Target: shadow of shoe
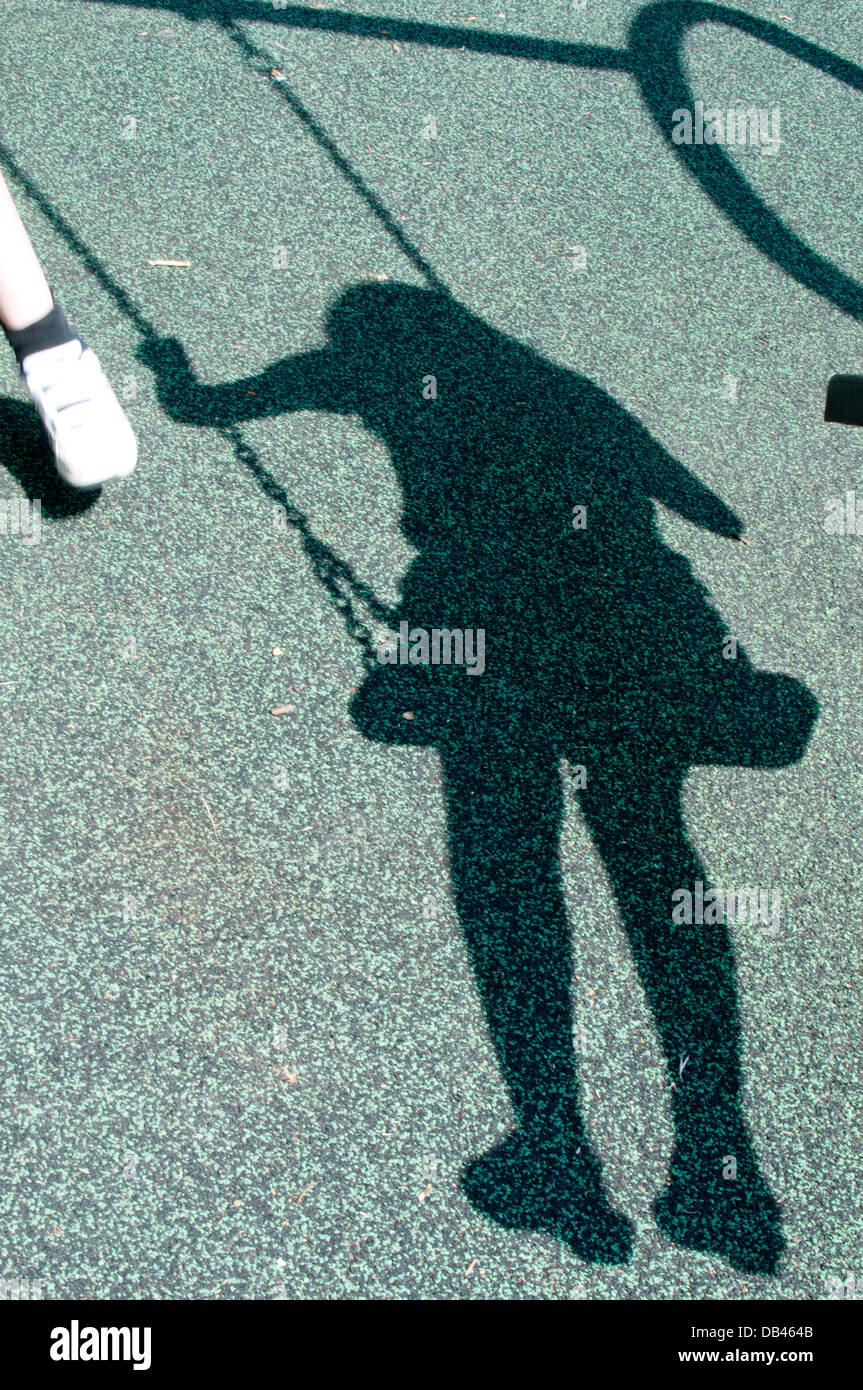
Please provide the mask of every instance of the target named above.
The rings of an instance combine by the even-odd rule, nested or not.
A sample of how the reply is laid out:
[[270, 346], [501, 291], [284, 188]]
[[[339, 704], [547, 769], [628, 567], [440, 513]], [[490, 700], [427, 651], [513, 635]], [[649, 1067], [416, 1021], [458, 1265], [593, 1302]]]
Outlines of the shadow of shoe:
[[0, 399], [0, 463], [16, 480], [31, 500], [40, 502], [42, 517], [51, 520], [61, 520], [71, 518], [89, 510], [101, 495], [101, 490], [86, 492], [69, 487], [56, 472], [48, 441], [36, 410], [26, 402], [7, 397]]
[[654, 1201], [654, 1213], [657, 1224], [667, 1238], [679, 1246], [719, 1255], [741, 1272], [775, 1276], [785, 1245], [781, 1224], [781, 1209], [768, 1187], [746, 1138], [741, 1136], [736, 1155], [721, 1152], [714, 1146], [685, 1154], [679, 1146], [671, 1160], [669, 1186]]
[[604, 1191], [600, 1165], [587, 1146], [567, 1145], [564, 1153], [527, 1140], [516, 1131], [503, 1142], [464, 1168], [461, 1187], [473, 1208], [505, 1228], [544, 1231], [565, 1244], [584, 1261], [600, 1264], [623, 1264], [630, 1258], [633, 1244], [633, 1223], [612, 1208]]

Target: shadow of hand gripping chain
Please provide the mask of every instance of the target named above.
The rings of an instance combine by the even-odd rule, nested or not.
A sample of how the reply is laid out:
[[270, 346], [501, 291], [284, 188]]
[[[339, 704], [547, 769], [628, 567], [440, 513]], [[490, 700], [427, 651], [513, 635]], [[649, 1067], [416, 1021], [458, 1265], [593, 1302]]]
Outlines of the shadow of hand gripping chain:
[[[698, 762], [779, 768], [802, 756], [818, 707], [803, 686], [789, 677], [756, 672], [738, 648], [736, 661], [722, 658], [727, 631], [686, 561], [663, 544], [654, 520], [654, 500], [721, 536], [739, 535], [740, 521], [605, 392], [487, 325], [445, 294], [398, 284], [352, 286], [328, 313], [328, 347], [279, 361], [254, 378], [209, 387], [196, 381], [178, 342], [148, 343], [141, 353], [156, 372], [161, 401], [176, 419], [226, 428], [251, 417], [302, 408], [357, 415], [388, 447], [404, 494], [403, 531], [418, 553], [405, 577], [395, 621], [409, 624], [415, 662], [375, 665], [351, 702], [354, 722], [371, 740], [436, 746], [442, 759], [454, 895], [479, 993], [518, 1123], [509, 1140], [467, 1167], [462, 1182], [473, 1205], [503, 1225], [548, 1230], [588, 1261], [622, 1262], [631, 1248], [630, 1223], [611, 1208], [580, 1112], [572, 1033], [570, 940], [557, 856], [562, 814], [559, 763], [564, 755], [587, 769], [580, 804], [612, 884], [673, 1079], [673, 1115], [677, 1138], [669, 1185], [655, 1206], [661, 1228], [678, 1243], [721, 1253], [741, 1269], [773, 1271], [782, 1248], [778, 1209], [759, 1171], [740, 1109], [739, 1025], [731, 944], [725, 926], [672, 925], [672, 893], [706, 878], [684, 828], [680, 790], [687, 769]], [[424, 663], [419, 631], [437, 628], [486, 632], [485, 671], [471, 676], [465, 665]], [[587, 508], [584, 530], [572, 526], [575, 507]], [[436, 378], [436, 399], [423, 398], [429, 376]], [[736, 1180], [725, 1178], [729, 1156], [736, 1160]]]

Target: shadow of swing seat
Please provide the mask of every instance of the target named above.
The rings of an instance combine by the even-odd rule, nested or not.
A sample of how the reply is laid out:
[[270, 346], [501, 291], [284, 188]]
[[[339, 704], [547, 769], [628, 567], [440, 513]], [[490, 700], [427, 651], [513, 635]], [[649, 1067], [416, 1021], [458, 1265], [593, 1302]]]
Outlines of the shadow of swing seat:
[[598, 709], [588, 692], [574, 692], [571, 700], [550, 701], [510, 686], [491, 672], [471, 682], [457, 666], [382, 667], [370, 673], [352, 699], [350, 716], [362, 734], [374, 742], [422, 746], [445, 746], [480, 737], [491, 718], [501, 721], [516, 733], [520, 728], [566, 757], [586, 748], [604, 748], [613, 729], [638, 728], [651, 746], [660, 746], [690, 764], [783, 769], [802, 758], [817, 718], [818, 702], [801, 682], [783, 673], [756, 671], [748, 666], [742, 678], [729, 680], [726, 688], [701, 688], [695, 710], [689, 705], [685, 732], [676, 717], [673, 703], [659, 690], [652, 696], [640, 688], [609, 690]]

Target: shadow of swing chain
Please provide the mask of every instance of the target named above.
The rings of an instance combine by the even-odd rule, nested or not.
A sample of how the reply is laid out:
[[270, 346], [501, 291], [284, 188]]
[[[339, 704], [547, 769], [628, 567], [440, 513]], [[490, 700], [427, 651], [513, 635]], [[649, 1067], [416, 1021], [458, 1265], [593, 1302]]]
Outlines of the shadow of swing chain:
[[[307, 31], [340, 34], [372, 41], [393, 41], [589, 70], [630, 73], [638, 86], [647, 112], [668, 147], [717, 208], [754, 247], [788, 275], [854, 319], [863, 323], [863, 286], [804, 242], [759, 196], [720, 146], [674, 145], [670, 118], [676, 108], [691, 108], [693, 95], [684, 71], [681, 52], [686, 32], [697, 24], [711, 23], [740, 31], [863, 94], [863, 67], [768, 20], [711, 0], [651, 0], [633, 15], [625, 48], [442, 25], [428, 22], [287, 4], [277, 8], [268, 0], [124, 0], [125, 7], [175, 14], [190, 22], [212, 22], [257, 60], [263, 55], [237, 27], [238, 20]], [[436, 274], [298, 100], [284, 93], [287, 101], [417, 268], [442, 290]], [[81, 0], [85, 3], [112, 4], [118, 0]]]
[[[313, 531], [305, 514], [293, 504], [285, 491], [262, 462], [236, 425], [213, 427], [220, 438], [230, 445], [238, 461], [252, 476], [265, 494], [282, 509], [286, 524], [296, 532], [315, 576], [341, 617], [350, 638], [359, 646], [363, 665], [368, 670], [376, 666], [375, 644], [369, 628], [357, 614], [351, 594], [357, 598], [380, 623], [389, 624], [394, 620], [394, 613], [378, 597], [371, 588], [356, 576], [348, 563]], [[124, 316], [130, 321], [144, 341], [159, 342], [161, 338], [155, 327], [128, 293], [113, 277], [100, 259], [87, 245], [69, 222], [24, 171], [4, 144], [0, 143], [0, 165], [8, 179], [15, 183], [60, 235]]]
[[336, 144], [283, 79], [271, 78], [273, 64], [270, 55], [253, 43], [231, 18], [222, 15], [215, 21], [259, 74], [269, 78], [272, 86], [281, 96], [311, 134], [352, 188], [363, 200], [402, 252], [431, 288], [442, 294], [451, 295], [450, 291], [431, 265], [407, 236], [387, 208], [341, 152]]
[[[236, 18], [378, 38], [604, 70], [630, 71], [639, 85], [647, 110], [669, 147], [720, 210], [762, 252], [789, 275], [858, 321], [863, 321], [863, 287], [809, 247], [766, 206], [722, 149], [673, 145], [668, 117], [673, 109], [691, 102], [692, 94], [683, 71], [680, 53], [684, 31], [696, 23], [711, 22], [730, 26], [759, 39], [862, 92], [863, 68], [750, 13], [700, 0], [658, 0], [643, 7], [632, 20], [627, 50], [511, 35], [289, 5], [277, 9], [247, 0], [209, 5], [206, 0], [165, 0], [155, 3], [131, 0], [132, 6], [173, 12], [191, 21], [211, 20], [256, 66], [271, 59], [237, 27]], [[375, 664], [370, 633], [353, 608], [351, 590], [381, 622], [389, 622], [393, 613], [354, 574], [350, 566], [313, 533], [304, 514], [297, 509], [236, 428], [215, 427], [268, 496], [283, 508], [286, 521], [297, 533], [316, 576], [362, 651], [365, 666]], [[451, 291], [301, 101], [284, 83], [270, 81], [429, 286], [451, 298]], [[131, 298], [19, 166], [7, 149], [0, 145], [0, 165], [55, 228], [145, 340], [158, 341], [159, 334]]]

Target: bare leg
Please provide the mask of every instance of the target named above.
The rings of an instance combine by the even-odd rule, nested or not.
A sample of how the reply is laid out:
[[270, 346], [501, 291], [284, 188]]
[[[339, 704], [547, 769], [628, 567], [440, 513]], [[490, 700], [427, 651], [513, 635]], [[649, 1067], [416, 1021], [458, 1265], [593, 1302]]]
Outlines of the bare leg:
[[72, 487], [94, 491], [110, 480], [126, 477], [136, 467], [137, 447], [133, 431], [95, 355], [72, 330], [59, 304], [55, 300], [4, 179], [0, 176], [0, 324], [15, 351], [26, 386], [38, 409], [53, 451], [56, 468], [62, 479]]
[[53, 308], [53, 297], [42, 269], [6, 184], [0, 174], [0, 324], [12, 331], [20, 330], [46, 316]]

